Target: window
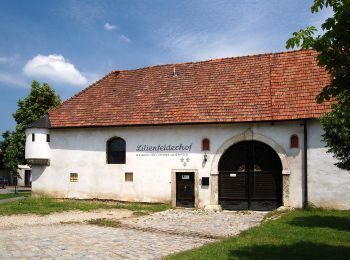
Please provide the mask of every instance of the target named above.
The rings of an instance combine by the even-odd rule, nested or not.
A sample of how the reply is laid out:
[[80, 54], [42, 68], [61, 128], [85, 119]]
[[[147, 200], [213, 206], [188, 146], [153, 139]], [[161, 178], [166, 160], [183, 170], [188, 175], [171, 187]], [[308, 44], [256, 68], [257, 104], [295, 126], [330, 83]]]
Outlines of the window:
[[126, 141], [121, 138], [118, 137], [110, 139], [107, 143], [107, 163], [110, 164], [125, 164], [126, 160]]
[[50, 135], [48, 133], [46, 136], [46, 142], [50, 142]]
[[290, 141], [290, 147], [293, 148], [299, 148], [299, 140], [297, 135], [292, 135]]
[[70, 182], [78, 182], [78, 173], [70, 173]]
[[204, 138], [202, 141], [202, 151], [209, 151], [210, 149], [210, 142], [208, 138]]
[[35, 142], [35, 135], [36, 134], [32, 133], [32, 142]]
[[125, 182], [133, 182], [133, 172], [125, 172]]

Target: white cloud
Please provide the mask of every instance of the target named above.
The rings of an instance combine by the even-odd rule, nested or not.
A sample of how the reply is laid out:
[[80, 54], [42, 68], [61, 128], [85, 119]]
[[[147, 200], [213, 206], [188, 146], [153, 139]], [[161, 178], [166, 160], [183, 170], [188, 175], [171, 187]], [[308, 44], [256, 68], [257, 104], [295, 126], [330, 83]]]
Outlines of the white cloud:
[[105, 11], [104, 2], [100, 1], [97, 2], [93, 0], [86, 0], [82, 1], [66, 1], [61, 3], [60, 7], [55, 11], [60, 14], [70, 18], [83, 25], [88, 26], [93, 23], [100, 19], [104, 16]]
[[231, 38], [225, 35], [206, 33], [190, 33], [181, 35], [171, 36], [164, 40], [157, 43], [160, 47], [176, 57], [177, 59], [187, 61], [185, 60], [198, 61], [219, 58], [231, 57], [257, 53], [262, 51], [263, 36], [262, 38], [259, 34], [255, 34], [255, 38], [253, 42], [249, 37], [242, 36], [238, 42]]
[[119, 36], [119, 38], [120, 40], [125, 42], [130, 43], [131, 41], [128, 37], [122, 34], [122, 35]]
[[6, 56], [0, 56], [0, 64], [12, 64], [16, 62], [19, 58], [19, 56], [17, 55], [15, 55], [10, 57]]
[[[207, 5], [195, 5], [197, 9], [197, 15], [175, 18], [171, 17], [154, 29], [151, 36], [156, 46], [161, 50], [167, 53], [167, 59], [172, 58], [175, 62], [207, 60], [208, 59], [238, 56], [269, 51], [267, 42], [270, 40], [266, 37], [263, 25], [269, 14], [269, 8], [260, 9], [262, 4], [258, 1], [246, 1], [243, 3], [239, 1], [206, 1]], [[193, 7], [190, 3], [184, 13], [190, 14]], [[186, 18], [191, 16], [191, 19]]]
[[98, 80], [102, 78], [103, 77], [99, 74], [97, 73], [93, 73], [85, 72], [83, 74], [87, 79], [89, 85], [92, 84]]
[[5, 63], [3, 64], [10, 62], [11, 58], [7, 57], [0, 57], [0, 63]]
[[108, 31], [111, 31], [117, 29], [117, 26], [115, 25], [113, 25], [107, 22], [107, 23], [104, 24], [104, 29]]
[[88, 82], [87, 78], [80, 73], [73, 64], [66, 61], [64, 57], [61, 55], [52, 54], [47, 56], [39, 54], [27, 62], [23, 69], [24, 72], [27, 76], [55, 82], [60, 83], [79, 86], [87, 84]]
[[0, 73], [0, 82], [17, 87], [23, 87], [23, 88], [27, 87], [27, 86], [26, 82], [18, 78], [18, 75], [12, 75]]

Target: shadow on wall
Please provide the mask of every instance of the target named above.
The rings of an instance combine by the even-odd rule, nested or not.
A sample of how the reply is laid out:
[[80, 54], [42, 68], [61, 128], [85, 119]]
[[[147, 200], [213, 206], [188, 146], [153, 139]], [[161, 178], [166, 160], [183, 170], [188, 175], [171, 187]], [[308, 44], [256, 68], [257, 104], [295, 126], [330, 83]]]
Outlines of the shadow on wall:
[[44, 170], [47, 167], [43, 166], [36, 166], [35, 169], [32, 169], [32, 182], [33, 182], [39, 179], [42, 174], [43, 174]]
[[294, 259], [346, 259], [350, 254], [350, 247], [344, 246], [332, 246], [325, 244], [320, 243], [304, 242], [293, 243], [295, 244], [285, 245], [259, 245], [255, 246], [243, 247], [237, 250], [231, 250], [230, 252], [229, 259]]
[[345, 217], [327, 216], [323, 216], [313, 215], [315, 216], [302, 217], [298, 217], [289, 222], [288, 223], [288, 224], [297, 226], [301, 227], [322, 228], [327, 228], [334, 229], [340, 231], [350, 231], [350, 216], [349, 218]]

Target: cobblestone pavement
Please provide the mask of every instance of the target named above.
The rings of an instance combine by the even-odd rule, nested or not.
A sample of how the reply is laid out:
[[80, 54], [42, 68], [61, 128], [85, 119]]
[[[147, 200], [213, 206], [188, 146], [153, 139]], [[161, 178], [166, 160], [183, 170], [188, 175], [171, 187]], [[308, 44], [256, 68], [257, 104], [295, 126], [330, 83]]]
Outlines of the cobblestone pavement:
[[85, 224], [71, 224], [39, 225], [8, 228], [4, 228], [0, 233], [0, 259], [157, 259], [170, 254], [200, 246], [226, 236], [232, 235], [257, 224], [262, 220], [264, 213], [256, 212], [220, 212], [216, 213], [212, 212], [181, 210], [169, 210], [164, 212], [157, 213], [147, 216], [121, 220], [121, 226], [117, 228], [101, 227]]
[[36, 226], [23, 228], [20, 230], [6, 230], [0, 233], [0, 251], [1, 259], [96, 259], [155, 259], [176, 252], [200, 246], [212, 241], [208, 239], [195, 239], [192, 237], [137, 231], [137, 230], [118, 228], [109, 228], [80, 224], [73, 224], [71, 225]]
[[238, 212], [232, 211], [226, 211], [218, 212], [195, 210], [190, 210], [176, 209], [157, 213], [140, 218], [129, 218], [121, 221], [123, 226], [146, 231], [163, 232], [175, 234], [190, 235], [198, 237], [212, 238], [217, 239], [224, 238], [230, 236], [236, 235], [242, 231], [259, 224], [267, 212], [242, 211]]

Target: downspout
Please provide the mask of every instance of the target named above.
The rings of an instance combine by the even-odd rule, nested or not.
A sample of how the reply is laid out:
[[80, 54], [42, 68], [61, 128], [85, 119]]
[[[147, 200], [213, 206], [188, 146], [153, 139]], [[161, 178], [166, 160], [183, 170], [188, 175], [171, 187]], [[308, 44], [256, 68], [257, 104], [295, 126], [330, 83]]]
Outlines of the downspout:
[[304, 138], [304, 154], [303, 158], [304, 162], [304, 196], [303, 207], [304, 209], [307, 208], [308, 204], [308, 159], [307, 155], [308, 151], [308, 138], [307, 125], [307, 121], [305, 118], [303, 126], [304, 128], [303, 134]]

